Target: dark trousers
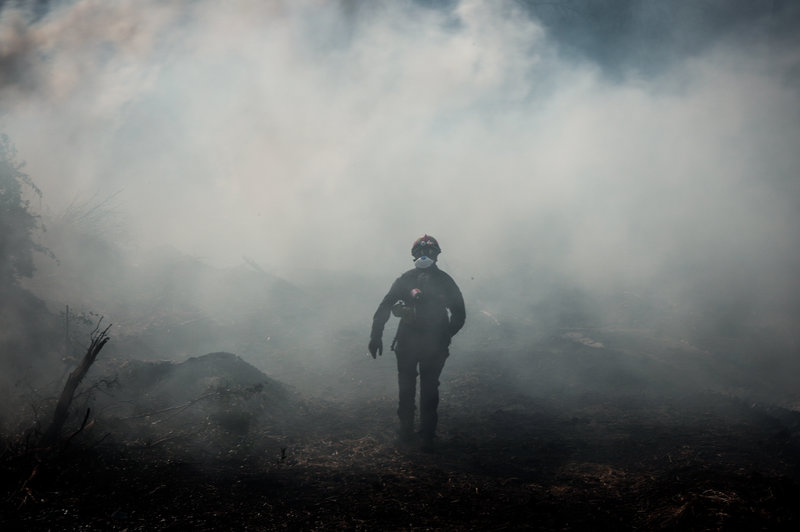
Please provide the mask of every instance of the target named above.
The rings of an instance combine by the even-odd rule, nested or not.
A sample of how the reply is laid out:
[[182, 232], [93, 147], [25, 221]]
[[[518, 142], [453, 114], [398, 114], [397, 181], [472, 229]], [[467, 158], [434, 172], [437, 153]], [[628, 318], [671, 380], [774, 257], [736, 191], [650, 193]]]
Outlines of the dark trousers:
[[403, 431], [412, 431], [414, 425], [416, 386], [417, 375], [420, 377], [420, 434], [425, 437], [434, 437], [438, 421], [437, 411], [439, 400], [439, 377], [449, 354], [448, 349], [437, 342], [430, 342], [420, 338], [409, 338], [404, 341], [399, 341], [395, 352], [397, 360], [399, 393], [398, 417]]

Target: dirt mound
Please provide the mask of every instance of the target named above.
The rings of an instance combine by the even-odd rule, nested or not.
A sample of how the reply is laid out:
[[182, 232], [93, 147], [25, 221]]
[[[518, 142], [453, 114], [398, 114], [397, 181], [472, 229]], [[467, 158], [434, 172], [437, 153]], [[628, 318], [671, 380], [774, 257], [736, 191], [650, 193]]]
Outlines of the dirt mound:
[[118, 438], [154, 441], [177, 437], [206, 439], [211, 435], [224, 433], [245, 434], [256, 426], [262, 427], [279, 425], [294, 416], [301, 404], [299, 397], [291, 389], [270, 377], [232, 353], [218, 352], [191, 358], [179, 363], [169, 362], [127, 361], [115, 368], [105, 367], [106, 376], [98, 382], [104, 383], [101, 391], [94, 394], [93, 405], [99, 423]]
[[214, 390], [261, 386], [261, 392], [273, 400], [280, 401], [287, 399], [288, 391], [286, 387], [232, 353], [218, 352], [190, 358], [180, 363], [167, 361], [155, 362], [131, 360], [124, 363], [115, 373], [114, 377], [119, 384], [114, 391], [114, 396], [125, 401], [130, 401], [141, 407], [167, 407], [175, 404], [193, 400]]

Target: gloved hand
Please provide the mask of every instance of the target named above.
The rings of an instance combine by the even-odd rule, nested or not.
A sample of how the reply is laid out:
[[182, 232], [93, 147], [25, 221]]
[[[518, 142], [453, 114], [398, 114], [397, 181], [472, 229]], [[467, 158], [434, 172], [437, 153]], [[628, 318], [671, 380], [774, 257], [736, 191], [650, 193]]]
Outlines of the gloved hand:
[[372, 338], [369, 343], [368, 348], [369, 352], [372, 356], [373, 359], [375, 359], [377, 354], [382, 356], [382, 352], [383, 348], [382, 339], [378, 338]]

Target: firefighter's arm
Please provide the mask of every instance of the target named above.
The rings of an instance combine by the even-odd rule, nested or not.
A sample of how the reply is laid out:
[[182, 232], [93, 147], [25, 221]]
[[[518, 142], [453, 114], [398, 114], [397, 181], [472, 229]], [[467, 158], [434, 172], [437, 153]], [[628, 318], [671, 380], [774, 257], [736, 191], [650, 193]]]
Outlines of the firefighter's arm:
[[382, 355], [382, 351], [383, 347], [382, 342], [383, 329], [390, 316], [392, 305], [396, 302], [398, 298], [396, 294], [398, 290], [398, 279], [393, 284], [389, 291], [379, 305], [373, 316], [370, 338], [368, 349], [373, 358], [376, 358], [376, 355]]
[[450, 311], [449, 335], [452, 337], [463, 327], [466, 317], [465, 305], [462, 294], [460, 290], [453, 280], [450, 289], [448, 307]]

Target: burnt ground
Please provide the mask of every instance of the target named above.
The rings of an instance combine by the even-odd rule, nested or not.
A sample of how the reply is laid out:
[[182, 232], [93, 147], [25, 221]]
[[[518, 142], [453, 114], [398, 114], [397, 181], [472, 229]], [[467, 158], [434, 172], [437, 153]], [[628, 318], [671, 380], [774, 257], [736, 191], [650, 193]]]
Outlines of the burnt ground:
[[[395, 442], [393, 388], [366, 400], [324, 400], [251, 387], [223, 401], [227, 417], [200, 400], [151, 415], [101, 416], [58, 451], [27, 448], [18, 441], [4, 449], [1, 525], [4, 530], [454, 530], [795, 530], [800, 516], [800, 414], [712, 391], [676, 394], [619, 388], [555, 392], [540, 396], [511, 390], [506, 374], [456, 365], [443, 379], [439, 439], [433, 452]], [[253, 399], [271, 413], [258, 417], [232, 414], [253, 411]]]

